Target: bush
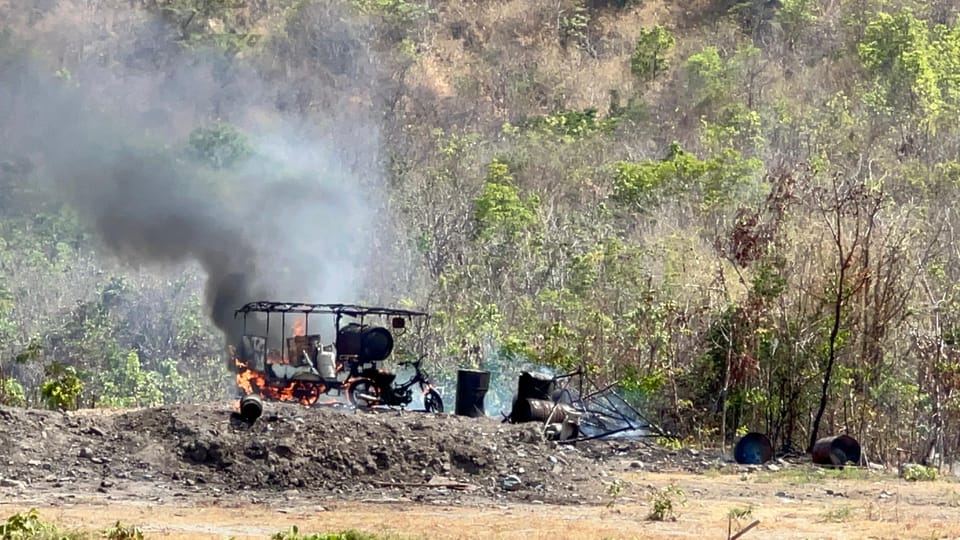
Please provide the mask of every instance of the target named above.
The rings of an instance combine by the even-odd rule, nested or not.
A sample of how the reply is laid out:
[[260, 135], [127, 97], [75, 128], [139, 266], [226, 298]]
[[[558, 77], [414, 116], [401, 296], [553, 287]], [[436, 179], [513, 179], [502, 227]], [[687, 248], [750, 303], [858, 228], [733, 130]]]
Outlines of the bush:
[[648, 515], [648, 519], [652, 521], [676, 521], [680, 515], [677, 512], [677, 507], [682, 506], [685, 502], [685, 495], [682, 489], [673, 484], [671, 484], [665, 488], [655, 491], [651, 497], [651, 509]]
[[144, 540], [144, 536], [142, 532], [138, 527], [132, 526], [123, 526], [118, 520], [113, 527], [103, 532], [103, 537], [109, 540]]
[[301, 534], [297, 526], [292, 526], [287, 532], [278, 532], [271, 537], [271, 540], [385, 540], [388, 538], [395, 538], [352, 530], [348, 530], [339, 532], [325, 533]]
[[17, 380], [11, 377], [0, 377], [0, 405], [19, 407], [24, 406], [26, 402], [24, 388]]
[[216, 169], [229, 168], [252, 156], [253, 152], [250, 142], [243, 133], [231, 125], [224, 123], [218, 123], [210, 127], [197, 128], [189, 135], [189, 154], [196, 159], [203, 162]]
[[44, 370], [47, 380], [41, 385], [41, 394], [48, 408], [63, 410], [73, 410], [78, 408], [80, 395], [82, 394], [84, 386], [74, 367], [65, 365], [58, 362], [54, 362]]
[[902, 475], [905, 480], [910, 481], [935, 481], [938, 477], [938, 470], [934, 467], [930, 467], [918, 464], [905, 464], [903, 467]]
[[0, 524], [0, 540], [79, 540], [85, 536], [81, 534], [64, 532], [53, 524], [42, 521], [36, 509], [32, 509], [28, 512], [23, 512], [12, 515], [5, 522]]

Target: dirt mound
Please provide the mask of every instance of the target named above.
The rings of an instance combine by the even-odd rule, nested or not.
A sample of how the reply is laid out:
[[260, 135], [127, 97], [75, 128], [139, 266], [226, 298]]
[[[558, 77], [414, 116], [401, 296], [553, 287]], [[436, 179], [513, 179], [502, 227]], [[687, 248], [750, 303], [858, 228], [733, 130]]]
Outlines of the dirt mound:
[[401, 497], [419, 500], [443, 493], [444, 499], [476, 497], [566, 503], [596, 500], [603, 495], [609, 474], [616, 469], [647, 466], [671, 457], [635, 441], [595, 441], [574, 446], [544, 441], [536, 424], [506, 425], [493, 418], [466, 418], [447, 414], [389, 411], [369, 412], [268, 402], [260, 419], [250, 424], [239, 419], [229, 402], [114, 411], [81, 411], [70, 413], [0, 408], [0, 444], [6, 451], [0, 463], [0, 484], [8, 488], [119, 491], [151, 494], [151, 490], [181, 495], [193, 493], [244, 494], [263, 498], [282, 491], [338, 498]]

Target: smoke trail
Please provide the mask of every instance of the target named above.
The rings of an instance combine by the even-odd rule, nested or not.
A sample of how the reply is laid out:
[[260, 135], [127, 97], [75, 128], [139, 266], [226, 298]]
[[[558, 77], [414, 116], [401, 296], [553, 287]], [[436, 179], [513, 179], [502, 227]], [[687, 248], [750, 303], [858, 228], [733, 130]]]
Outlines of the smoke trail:
[[[92, 225], [103, 245], [125, 262], [137, 265], [199, 263], [207, 274], [206, 300], [212, 319], [231, 341], [238, 335], [232, 312], [248, 301], [271, 299], [314, 301], [353, 301], [364, 265], [364, 248], [375, 216], [377, 175], [377, 129], [366, 117], [343, 108], [327, 111], [328, 127], [318, 129], [276, 112], [277, 96], [291, 94], [291, 88], [273, 87], [251, 70], [159, 51], [146, 45], [128, 53], [123, 62], [81, 62], [66, 77], [43, 59], [12, 51], [0, 41], [0, 105], [0, 134], [0, 148], [11, 155], [25, 156], [39, 166], [33, 180], [78, 211]], [[229, 117], [253, 132], [255, 153], [226, 170], [190, 158], [184, 152], [185, 135], [216, 117]], [[118, 42], [155, 43], [164, 40], [163, 27], [150, 20], [132, 27]], [[33, 52], [49, 49], [50, 34], [18, 36]], [[149, 55], [164, 57], [168, 66], [155, 72], [157, 62], [141, 65]], [[364, 73], [353, 73], [358, 85], [369, 84]], [[330, 25], [338, 35], [344, 32], [342, 19]]]

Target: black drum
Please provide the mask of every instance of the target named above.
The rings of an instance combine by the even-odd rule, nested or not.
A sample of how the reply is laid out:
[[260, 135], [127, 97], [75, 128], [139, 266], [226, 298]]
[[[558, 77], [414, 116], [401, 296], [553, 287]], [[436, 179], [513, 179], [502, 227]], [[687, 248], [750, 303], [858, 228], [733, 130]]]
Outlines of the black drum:
[[391, 354], [394, 344], [393, 336], [386, 328], [355, 323], [350, 323], [339, 330], [336, 345], [338, 356], [347, 355], [356, 356], [359, 362], [363, 363], [384, 361]]
[[455, 408], [455, 414], [459, 416], [474, 417], [482, 417], [486, 415], [484, 404], [485, 396], [489, 388], [490, 371], [459, 369], [457, 376], [457, 388]]
[[522, 400], [526, 399], [553, 400], [556, 389], [556, 384], [555, 379], [551, 376], [543, 373], [526, 371], [521, 373], [518, 382], [518, 392], [517, 397]]

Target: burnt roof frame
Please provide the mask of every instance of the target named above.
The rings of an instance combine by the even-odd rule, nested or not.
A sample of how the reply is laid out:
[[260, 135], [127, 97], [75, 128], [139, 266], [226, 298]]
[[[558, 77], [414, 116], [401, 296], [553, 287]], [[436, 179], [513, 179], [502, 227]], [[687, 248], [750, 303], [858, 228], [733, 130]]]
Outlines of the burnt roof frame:
[[370, 315], [416, 317], [429, 317], [428, 313], [411, 310], [373, 306], [367, 306], [355, 304], [320, 304], [293, 302], [250, 302], [234, 312], [235, 319], [239, 314], [260, 313], [274, 313], [329, 314], [359, 318]]
[[[243, 333], [247, 333], [247, 316], [252, 313], [266, 313], [266, 324], [265, 348], [269, 349], [269, 331], [271, 314], [279, 313], [281, 318], [281, 332], [286, 333], [286, 314], [291, 313], [304, 314], [305, 333], [309, 333], [309, 315], [335, 315], [334, 328], [339, 335], [343, 317], [359, 319], [362, 325], [366, 316], [375, 316], [406, 317], [409, 321], [416, 317], [421, 317], [425, 320], [429, 317], [429, 313], [411, 310], [354, 304], [322, 304], [295, 302], [279, 302], [260, 301], [249, 303], [234, 311], [234, 319], [243, 314]], [[281, 337], [281, 357], [286, 355], [286, 340]]]

